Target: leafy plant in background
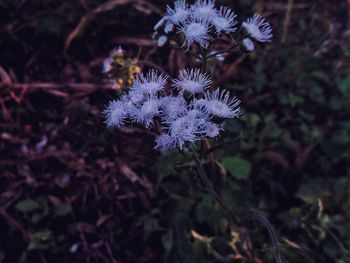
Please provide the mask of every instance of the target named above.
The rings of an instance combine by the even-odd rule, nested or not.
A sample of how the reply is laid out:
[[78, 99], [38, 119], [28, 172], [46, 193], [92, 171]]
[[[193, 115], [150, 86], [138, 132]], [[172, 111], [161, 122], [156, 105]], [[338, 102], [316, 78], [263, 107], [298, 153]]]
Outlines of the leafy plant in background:
[[[214, 238], [203, 237], [192, 229], [192, 237], [198, 240], [207, 247], [208, 251], [218, 259], [225, 260], [232, 260], [237, 259], [255, 261], [254, 257], [249, 248], [250, 238], [237, 215], [230, 204], [216, 187], [211, 180], [217, 180], [223, 173], [219, 171], [225, 167], [239, 177], [246, 177], [251, 169], [250, 164], [239, 158], [226, 158], [221, 166], [213, 153], [226, 143], [213, 145], [210, 140], [218, 138], [221, 132], [225, 131], [225, 121], [238, 118], [240, 114], [239, 105], [240, 101], [234, 97], [230, 97], [230, 92], [219, 88], [213, 90], [212, 79], [207, 73], [207, 65], [209, 60], [225, 53], [230, 53], [240, 49], [244, 52], [252, 52], [255, 48], [255, 42], [270, 42], [272, 37], [270, 24], [257, 13], [239, 24], [236, 14], [230, 9], [223, 6], [216, 8], [213, 0], [200, 0], [190, 6], [183, 0], [179, 0], [174, 2], [174, 8], [167, 6], [166, 14], [154, 27], [155, 32], [153, 36], [156, 40], [159, 48], [169, 43], [173, 48], [184, 49], [186, 53], [200, 61], [201, 67], [181, 70], [177, 79], [173, 79], [170, 86], [168, 82], [169, 77], [154, 70], [137, 76], [128, 93], [123, 95], [118, 99], [110, 102], [105, 111], [107, 127], [120, 127], [128, 123], [141, 126], [154, 131], [157, 135], [155, 148], [164, 154], [175, 149], [183, 155], [186, 161], [181, 163], [191, 174], [194, 170], [201, 180], [197, 184], [204, 185], [204, 190], [209, 192], [228, 215], [229, 219], [226, 223], [226, 227], [231, 234], [230, 239], [225, 241], [226, 252], [219, 250]], [[282, 262], [282, 258], [277, 237], [272, 227], [262, 213], [254, 209], [249, 209], [249, 218], [258, 220], [266, 227], [272, 239], [274, 247], [273, 252], [276, 262]], [[231, 43], [228, 47], [222, 50], [211, 50], [211, 44], [223, 37], [229, 38]], [[173, 232], [168, 232], [163, 237], [163, 244], [170, 254], [173, 240]], [[242, 245], [244, 249], [239, 248], [238, 242]], [[203, 205], [211, 200], [205, 199]]]

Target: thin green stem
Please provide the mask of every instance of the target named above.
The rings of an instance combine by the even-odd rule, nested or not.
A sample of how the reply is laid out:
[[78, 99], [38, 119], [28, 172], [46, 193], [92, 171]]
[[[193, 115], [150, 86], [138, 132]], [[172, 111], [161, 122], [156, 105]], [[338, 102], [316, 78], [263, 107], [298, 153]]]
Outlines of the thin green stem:
[[229, 215], [232, 222], [233, 223], [236, 230], [239, 230], [238, 225], [239, 224], [235, 214], [228, 204], [227, 203], [223, 198], [214, 188], [211, 182], [208, 177], [207, 178], [206, 172], [195, 149], [191, 148], [191, 151], [193, 155], [194, 160], [198, 169], [198, 173], [201, 178], [203, 182], [206, 186], [208, 190], [219, 204], [227, 213]]
[[[238, 222], [237, 220], [234, 212], [223, 198], [214, 188], [211, 182], [208, 177], [207, 178], [206, 172], [202, 164], [199, 156], [196, 151], [196, 150], [191, 147], [191, 151], [193, 155], [194, 160], [198, 169], [198, 172], [203, 182], [206, 186], [209, 191], [222, 208], [227, 212], [231, 219], [232, 223], [234, 223], [234, 227], [238, 230]], [[200, 47], [201, 57], [202, 61], [202, 65], [201, 69], [202, 73], [205, 73], [207, 69], [207, 64], [208, 60], [207, 49]]]
[[237, 41], [236, 43], [223, 50], [213, 53], [206, 58], [208, 59], [214, 57], [218, 55], [231, 52], [232, 50], [238, 46], [238, 45]]
[[[230, 206], [224, 198], [217, 192], [209, 179], [206, 174], [206, 172], [197, 153], [195, 149], [191, 148], [191, 151], [193, 155], [194, 160], [198, 169], [198, 173], [208, 190], [219, 204], [229, 216], [231, 220], [233, 229], [242, 235], [242, 236], [247, 237], [247, 234], [244, 228], [239, 228], [239, 223], [234, 212]], [[278, 241], [277, 236], [272, 226], [263, 214], [257, 210], [251, 210], [251, 218], [256, 220], [266, 227], [273, 243], [276, 263], [282, 263], [283, 261], [279, 242]]]
[[184, 49], [185, 52], [185, 53], [189, 53], [192, 56], [200, 60], [201, 58], [200, 56], [194, 53], [190, 50], [188, 50], [190, 49], [186, 50], [184, 48], [184, 43], [181, 43], [181, 41], [179, 37], [178, 36], [177, 34], [175, 37], [175, 40], [178, 46], [176, 47], [177, 46], [172, 46], [173, 48], [180, 49]]
[[207, 49], [201, 48], [200, 46], [201, 55], [202, 65], [201, 69], [202, 73], [206, 73], [207, 65], [208, 58], [207, 53]]

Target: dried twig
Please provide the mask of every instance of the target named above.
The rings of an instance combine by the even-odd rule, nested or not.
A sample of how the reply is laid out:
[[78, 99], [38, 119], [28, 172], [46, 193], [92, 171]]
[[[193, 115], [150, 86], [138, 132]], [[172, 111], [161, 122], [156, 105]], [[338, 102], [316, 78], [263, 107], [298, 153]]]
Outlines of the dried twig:
[[0, 77], [1, 81], [0, 84], [9, 85], [11, 85], [12, 81], [10, 76], [9, 75], [4, 69], [1, 65], [0, 68]]
[[290, 23], [291, 15], [291, 13], [293, 9], [294, 4], [294, 0], [288, 0], [288, 3], [285, 17], [283, 25], [283, 32], [281, 42], [284, 43], [285, 43], [288, 35], [288, 31]]
[[71, 32], [66, 40], [65, 45], [65, 50], [67, 50], [70, 46], [72, 42], [78, 35], [82, 33], [91, 20], [92, 20], [96, 17], [95, 16], [101, 13], [109, 11], [119, 6], [130, 4], [136, 5], [137, 9], [140, 10], [146, 10], [148, 14], [149, 13], [151, 12], [156, 13], [161, 15], [162, 13], [161, 11], [152, 4], [146, 1], [142, 0], [112, 0], [98, 7], [89, 13], [82, 17], [80, 21], [73, 31]]

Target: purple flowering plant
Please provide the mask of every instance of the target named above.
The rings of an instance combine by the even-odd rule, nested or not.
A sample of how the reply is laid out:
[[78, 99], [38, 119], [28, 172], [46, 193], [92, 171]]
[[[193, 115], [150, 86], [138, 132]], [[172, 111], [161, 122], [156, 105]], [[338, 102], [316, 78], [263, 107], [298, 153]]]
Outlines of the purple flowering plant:
[[[164, 154], [173, 150], [178, 150], [187, 157], [194, 161], [198, 175], [206, 188], [228, 215], [232, 224], [238, 232], [244, 233], [236, 214], [228, 203], [214, 187], [208, 176], [208, 170], [203, 163], [203, 147], [196, 148], [196, 144], [209, 145], [208, 140], [219, 137], [224, 128], [225, 120], [239, 118], [241, 113], [240, 106], [240, 100], [231, 95], [230, 91], [217, 87], [213, 87], [213, 80], [207, 72], [207, 65], [209, 60], [234, 51], [251, 52], [255, 49], [255, 42], [269, 42], [272, 38], [272, 32], [269, 22], [258, 13], [243, 21], [239, 21], [234, 11], [225, 6], [217, 7], [214, 0], [197, 0], [192, 6], [184, 0], [176, 0], [173, 6], [167, 6], [165, 14], [154, 27], [153, 37], [160, 48], [166, 45], [179, 49], [183, 49], [188, 55], [196, 58], [200, 63], [199, 68], [188, 68], [179, 71], [177, 78], [173, 79], [154, 70], [137, 75], [129, 90], [119, 98], [110, 102], [104, 111], [106, 126], [111, 127], [120, 127], [124, 125], [137, 125], [154, 131], [157, 135], [154, 148]], [[282, 262], [278, 242], [272, 227], [261, 213], [251, 210], [253, 217], [261, 222], [267, 227], [272, 238], [276, 253], [276, 262]], [[223, 50], [211, 50], [212, 44], [224, 36], [232, 42]], [[216, 166], [211, 155], [212, 165]]]
[[[263, 18], [257, 14], [241, 23], [237, 21], [237, 16], [231, 9], [222, 6], [217, 9], [213, 0], [200, 0], [191, 5], [187, 4], [185, 0], [176, 0], [173, 7], [167, 6], [166, 14], [154, 27], [155, 32], [153, 36], [159, 47], [166, 45], [172, 39], [178, 44], [177, 48], [184, 48], [186, 52], [199, 58], [202, 64], [201, 68], [180, 70], [177, 79], [169, 80], [169, 77], [154, 70], [136, 77], [131, 86], [129, 93], [114, 101], [110, 102], [105, 111], [107, 127], [119, 127], [127, 123], [143, 125], [146, 129], [155, 129], [158, 134], [155, 144], [155, 148], [163, 153], [177, 148], [181, 150], [186, 149], [195, 142], [217, 137], [223, 129], [223, 124], [226, 119], [239, 117], [240, 113], [239, 105], [240, 101], [234, 97], [230, 97], [230, 91], [218, 88], [211, 92], [212, 79], [206, 72], [207, 60], [222, 53], [233, 51], [236, 47], [240, 47], [246, 51], [254, 51], [254, 41], [265, 42], [270, 40], [272, 36], [269, 23]], [[210, 45], [223, 35], [228, 35], [232, 41], [232, 45], [226, 50], [220, 52], [210, 53]], [[195, 47], [199, 50], [197, 55], [192, 51]]]

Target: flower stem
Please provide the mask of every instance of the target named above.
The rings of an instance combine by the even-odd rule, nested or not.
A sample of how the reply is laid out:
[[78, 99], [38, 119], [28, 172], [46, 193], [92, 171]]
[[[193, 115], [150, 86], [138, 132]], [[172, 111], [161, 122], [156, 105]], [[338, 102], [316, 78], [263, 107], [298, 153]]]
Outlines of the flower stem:
[[226, 53], [230, 53], [232, 50], [238, 46], [238, 42], [236, 42], [236, 43], [223, 50], [216, 52], [208, 56], [207, 59], [214, 57], [218, 55]]
[[202, 66], [201, 71], [203, 74], [206, 73], [207, 67], [208, 56], [207, 55], [207, 49], [200, 48], [201, 52], [201, 54]]
[[[207, 189], [222, 208], [229, 216], [231, 222], [231, 226], [234, 230], [242, 235], [244, 239], [249, 239], [247, 232], [245, 228], [239, 226], [240, 224], [236, 217], [235, 213], [225, 199], [217, 192], [209, 179], [198, 155], [195, 149], [191, 146], [191, 151], [198, 170], [198, 173], [202, 180], [205, 185], [206, 185]], [[251, 209], [250, 214], [250, 218], [258, 221], [267, 229], [272, 242], [274, 247], [274, 255], [276, 263], [283, 263], [283, 259], [279, 242], [278, 241], [277, 236], [271, 224], [263, 214], [257, 210]], [[250, 253], [247, 253], [249, 257], [251, 257]]]
[[[232, 223], [234, 223], [234, 227], [238, 230], [238, 222], [234, 212], [223, 198], [214, 188], [212, 184], [206, 174], [206, 172], [202, 164], [199, 156], [196, 151], [193, 147], [191, 147], [191, 151], [193, 155], [194, 160], [198, 169], [198, 172], [203, 182], [206, 186], [209, 191], [222, 208], [226, 211], [229, 216], [230, 216]], [[202, 48], [200, 47], [201, 56], [202, 60], [202, 65], [201, 69], [202, 73], [206, 73], [208, 57], [207, 54], [207, 49]]]
[[238, 224], [239, 224], [235, 214], [231, 208], [224, 199], [214, 188], [214, 187], [209, 179], [206, 174], [206, 172], [195, 149], [191, 148], [191, 151], [193, 155], [194, 160], [198, 169], [198, 173], [201, 178], [203, 182], [206, 186], [208, 190], [214, 198], [219, 204], [227, 213], [229, 215], [235, 229], [235, 230], [239, 230]]

